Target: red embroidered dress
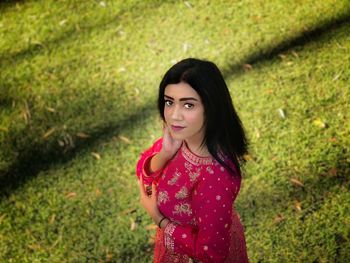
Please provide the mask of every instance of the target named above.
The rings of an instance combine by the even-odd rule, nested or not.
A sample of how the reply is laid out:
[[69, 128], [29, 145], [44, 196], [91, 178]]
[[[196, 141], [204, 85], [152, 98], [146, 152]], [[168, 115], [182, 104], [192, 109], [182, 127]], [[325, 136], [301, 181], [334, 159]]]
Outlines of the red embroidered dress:
[[248, 262], [243, 228], [233, 207], [233, 203], [240, 189], [241, 178], [235, 168], [236, 174], [232, 175], [224, 167], [211, 157], [199, 157], [192, 153], [184, 143], [175, 155], [162, 170], [150, 174], [144, 169], [150, 160], [162, 147], [162, 139], [158, 139], [153, 146], [142, 154], [137, 166], [137, 176], [143, 173], [145, 184], [150, 184], [154, 181], [157, 186], [157, 197], [158, 207], [161, 213], [172, 221], [163, 230], [158, 228], [155, 241], [154, 263], [191, 262], [236, 262], [243, 263]]

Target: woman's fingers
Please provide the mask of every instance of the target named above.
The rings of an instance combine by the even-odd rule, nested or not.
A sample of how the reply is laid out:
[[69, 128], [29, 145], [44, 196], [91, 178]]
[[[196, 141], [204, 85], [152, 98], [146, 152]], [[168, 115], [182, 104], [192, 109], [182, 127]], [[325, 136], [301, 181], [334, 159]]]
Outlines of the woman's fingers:
[[138, 181], [140, 190], [141, 197], [142, 196], [146, 196], [144, 195], [148, 196], [147, 195], [143, 182], [143, 176], [141, 173], [140, 178]]
[[155, 183], [152, 183], [152, 198], [156, 198], [156, 187]]

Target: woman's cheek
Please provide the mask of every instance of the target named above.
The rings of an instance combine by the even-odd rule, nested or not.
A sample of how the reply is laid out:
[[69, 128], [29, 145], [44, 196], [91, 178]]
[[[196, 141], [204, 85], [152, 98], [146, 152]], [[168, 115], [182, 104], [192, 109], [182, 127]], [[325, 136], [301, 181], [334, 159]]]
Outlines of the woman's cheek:
[[200, 111], [194, 111], [190, 113], [187, 116], [187, 121], [188, 123], [197, 124], [201, 126], [203, 124], [204, 120], [203, 113]]

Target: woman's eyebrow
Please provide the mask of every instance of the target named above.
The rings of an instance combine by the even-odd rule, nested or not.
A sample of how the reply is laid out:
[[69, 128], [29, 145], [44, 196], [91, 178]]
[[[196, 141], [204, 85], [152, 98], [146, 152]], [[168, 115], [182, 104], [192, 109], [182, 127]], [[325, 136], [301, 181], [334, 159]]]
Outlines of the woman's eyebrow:
[[[185, 101], [192, 100], [197, 101], [199, 100], [193, 97], [183, 97], [185, 98], [180, 98], [179, 101]], [[163, 96], [167, 99], [173, 100], [175, 99], [169, 96], [165, 95]]]

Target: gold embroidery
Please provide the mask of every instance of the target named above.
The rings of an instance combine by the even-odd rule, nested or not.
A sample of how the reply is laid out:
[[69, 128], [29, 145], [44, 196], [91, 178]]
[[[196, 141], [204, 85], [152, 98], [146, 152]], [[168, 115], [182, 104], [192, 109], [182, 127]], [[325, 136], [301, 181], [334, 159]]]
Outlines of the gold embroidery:
[[158, 194], [157, 202], [159, 206], [161, 203], [165, 203], [164, 204], [169, 201], [169, 196], [167, 191], [160, 191]]
[[189, 175], [190, 181], [193, 183], [200, 175], [200, 174], [202, 167], [197, 167], [195, 171], [191, 171], [193, 170], [193, 168], [192, 164], [191, 164], [187, 162], [185, 162], [184, 165]]
[[181, 148], [183, 153], [184, 158], [191, 163], [197, 166], [200, 165], [207, 165], [212, 164], [213, 160], [213, 159], [211, 156], [207, 157], [201, 157], [197, 156], [194, 154], [187, 148], [186, 143], [183, 143]]
[[201, 168], [200, 166], [199, 168], [197, 168], [195, 172], [189, 171], [189, 173], [190, 181], [192, 182], [196, 181], [196, 179], [200, 176]]
[[173, 176], [169, 181], [168, 179], [168, 185], [174, 185], [177, 181], [181, 175], [182, 174], [178, 171], [177, 167], [176, 170]]
[[174, 209], [173, 214], [178, 214], [180, 215], [185, 214], [189, 216], [192, 215], [192, 211], [190, 206], [191, 205], [187, 203], [183, 203], [181, 204], [175, 205]]
[[186, 199], [184, 198], [188, 197], [188, 190], [184, 185], [175, 195], [176, 198], [179, 199]]
[[172, 251], [174, 251], [174, 240], [173, 236], [172, 236], [175, 230], [176, 226], [173, 222], [171, 222], [165, 227], [164, 231], [165, 241], [165, 247]]
[[184, 165], [186, 169], [190, 171], [191, 169], [192, 171], [192, 164], [191, 164], [187, 162], [185, 162]]

